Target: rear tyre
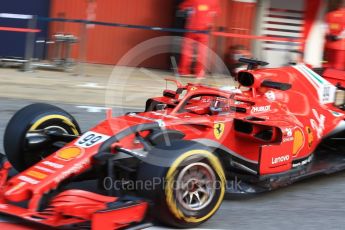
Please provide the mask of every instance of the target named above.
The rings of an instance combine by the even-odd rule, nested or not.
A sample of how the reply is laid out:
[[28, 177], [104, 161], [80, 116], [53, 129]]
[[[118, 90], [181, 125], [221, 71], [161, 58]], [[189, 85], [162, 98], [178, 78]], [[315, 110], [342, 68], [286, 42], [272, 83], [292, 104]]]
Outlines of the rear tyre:
[[155, 204], [154, 212], [157, 219], [171, 226], [181, 228], [190, 228], [198, 226], [213, 216], [221, 205], [225, 192], [225, 185], [226, 181], [222, 166], [219, 160], [207, 147], [192, 141], [179, 140], [171, 142], [171, 146], [156, 146], [156, 148], [149, 152], [147, 159], [139, 165], [137, 182], [140, 195], [152, 200]]
[[4, 147], [6, 155], [9, 161], [16, 170], [22, 171], [33, 165], [57, 150], [59, 148], [52, 146], [46, 146], [41, 149], [29, 149], [26, 139], [26, 136], [32, 132], [40, 130], [52, 130], [63, 133], [74, 135], [80, 135], [80, 129], [78, 124], [70, 114], [63, 110], [55, 106], [41, 103], [36, 104], [32, 104], [21, 109], [11, 118], [6, 128], [4, 136]]

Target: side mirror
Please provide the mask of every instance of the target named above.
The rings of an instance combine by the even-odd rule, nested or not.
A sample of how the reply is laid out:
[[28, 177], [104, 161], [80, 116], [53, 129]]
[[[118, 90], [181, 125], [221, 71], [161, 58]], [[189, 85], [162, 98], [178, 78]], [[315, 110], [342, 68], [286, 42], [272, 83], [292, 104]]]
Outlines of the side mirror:
[[166, 97], [175, 99], [176, 97], [176, 92], [172, 90], [167, 89], [163, 91], [163, 96]]

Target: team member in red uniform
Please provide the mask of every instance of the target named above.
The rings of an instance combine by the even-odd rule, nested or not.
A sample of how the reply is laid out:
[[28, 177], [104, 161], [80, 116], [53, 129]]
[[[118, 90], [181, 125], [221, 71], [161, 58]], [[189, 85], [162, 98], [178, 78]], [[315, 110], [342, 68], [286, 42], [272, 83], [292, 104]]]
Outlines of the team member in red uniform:
[[[205, 75], [205, 67], [207, 59], [207, 50], [209, 38], [209, 35], [205, 34], [191, 33], [186, 33], [185, 38], [182, 45], [182, 52], [181, 59], [179, 67], [179, 74], [183, 76], [191, 75], [191, 67], [194, 48], [195, 43], [197, 43], [197, 61], [195, 67], [194, 73], [197, 78], [203, 78]], [[216, 15], [220, 13], [220, 9], [218, 0], [186, 0], [179, 5], [180, 10], [188, 10], [189, 16], [187, 22], [186, 29], [195, 30], [209, 30], [212, 26]]]
[[328, 25], [328, 30], [325, 48], [325, 52], [329, 67], [339, 70], [345, 70], [345, 4], [343, 4], [343, 7], [335, 11], [328, 13], [326, 17], [326, 21]]

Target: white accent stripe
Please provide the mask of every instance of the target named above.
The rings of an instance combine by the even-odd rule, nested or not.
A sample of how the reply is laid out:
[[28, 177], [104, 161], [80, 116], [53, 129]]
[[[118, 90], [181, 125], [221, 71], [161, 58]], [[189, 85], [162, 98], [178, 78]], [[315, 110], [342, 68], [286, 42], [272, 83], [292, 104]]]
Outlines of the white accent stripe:
[[26, 176], [21, 175], [23, 176], [19, 176], [18, 179], [25, 182], [35, 185], [39, 183], [40, 182], [36, 180]]
[[9, 190], [6, 191], [6, 194], [9, 194], [17, 190], [19, 186], [20, 187], [21, 187], [25, 185], [27, 183], [25, 182], [20, 182], [18, 185], [14, 186]]
[[308, 71], [305, 66], [301, 65], [300, 68], [305, 72], [307, 77], [312, 81], [319, 87], [320, 87], [320, 83], [312, 76], [311, 75]]
[[49, 161], [44, 161], [41, 163], [47, 166], [51, 167], [55, 169], [60, 169], [64, 167], [64, 165], [63, 165]]
[[[303, 65], [299, 66], [306, 72], [308, 77], [314, 82], [319, 86], [317, 87], [321, 87], [325, 84], [328, 84], [328, 82], [325, 82], [323, 78], [319, 77], [321, 78], [317, 78], [317, 77], [312, 75], [310, 72], [311, 70], [307, 67]], [[322, 81], [321, 84], [318, 80]], [[316, 73], [315, 74], [316, 76]]]
[[317, 92], [319, 100], [321, 104], [333, 103], [335, 100], [335, 95], [336, 87], [316, 73], [307, 67], [303, 65], [294, 66], [295, 70], [296, 69], [305, 76], [308, 80], [314, 87]]
[[276, 24], [266, 23], [265, 26], [265, 28], [283, 29], [286, 30], [293, 30], [297, 31], [302, 32], [303, 28], [300, 26], [284, 25]]
[[[300, 32], [290, 32], [278, 31], [274, 31], [265, 29], [264, 28], [262, 32], [264, 35], [271, 36], [282, 36], [291, 37], [292, 39], [301, 38], [301, 36], [302, 36]], [[281, 27], [282, 29], [284, 28], [282, 27]]]
[[[281, 43], [274, 44], [268, 43], [264, 43], [263, 46], [264, 48], [281, 49], [285, 49], [298, 50], [302, 47], [299, 45], [294, 45], [286, 43], [280, 44]], [[294, 42], [293, 44], [295, 44]]]
[[[271, 21], [285, 23], [289, 23], [300, 24], [302, 26], [304, 22], [303, 21], [303, 20], [292, 19], [278, 18], [270, 17], [266, 17], [265, 16], [264, 21]], [[269, 23], [265, 23], [264, 25], [270, 25]]]
[[50, 173], [54, 173], [55, 171], [52, 170], [44, 167], [38, 166], [33, 166], [36, 168], [42, 171]]
[[312, 77], [317, 79], [321, 81], [323, 83], [321, 83], [318, 81], [317, 80], [318, 84], [322, 85], [325, 84], [333, 85], [331, 83], [321, 76], [315, 72], [313, 71], [309, 68], [304, 65], [302, 65], [302, 69], [303, 68], [309, 71], [309, 72], [313, 72], [313, 76]]
[[4, 13], [0, 13], [0, 18], [4, 18], [19, 19], [24, 19], [26, 20], [31, 19], [34, 17], [31, 15], [18, 14]]
[[306, 78], [315, 88], [319, 88], [317, 84], [315, 84], [313, 80], [311, 80], [308, 74], [307, 72], [306, 74], [306, 71], [302, 69], [300, 65], [296, 65], [298, 66], [293, 66], [293, 68], [294, 68], [304, 75]]

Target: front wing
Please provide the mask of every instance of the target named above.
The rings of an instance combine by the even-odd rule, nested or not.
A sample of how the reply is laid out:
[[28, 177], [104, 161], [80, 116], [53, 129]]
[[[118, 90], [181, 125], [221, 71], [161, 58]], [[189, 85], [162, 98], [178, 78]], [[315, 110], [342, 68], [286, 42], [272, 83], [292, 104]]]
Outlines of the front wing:
[[[64, 191], [52, 198], [48, 206], [42, 210], [32, 210], [22, 203], [14, 203], [5, 200], [1, 190], [0, 204], [0, 212], [6, 214], [20, 218], [28, 221], [52, 227], [60, 227], [80, 225], [85, 223], [91, 225], [91, 229], [100, 229], [104, 230], [117, 229], [133, 225], [138, 225], [144, 221], [148, 207], [148, 203], [142, 200], [132, 197], [128, 197], [120, 198], [100, 195], [95, 193], [76, 189]], [[5, 162], [0, 172], [0, 188], [3, 190], [7, 181], [8, 175], [11, 168], [9, 163]], [[45, 194], [42, 194], [42, 199]]]

